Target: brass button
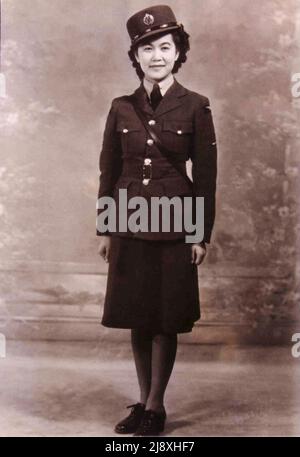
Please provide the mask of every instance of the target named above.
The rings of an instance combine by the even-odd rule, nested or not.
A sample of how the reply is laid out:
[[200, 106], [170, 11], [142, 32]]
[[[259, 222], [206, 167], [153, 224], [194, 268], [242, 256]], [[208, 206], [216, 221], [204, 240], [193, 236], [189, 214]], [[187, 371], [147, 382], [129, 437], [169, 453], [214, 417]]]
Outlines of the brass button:
[[150, 180], [151, 179], [143, 179], [142, 183], [144, 184], [142, 185], [148, 185]]
[[147, 123], [151, 126], [156, 124], [156, 121], [154, 120], [151, 120]]
[[179, 135], [183, 134], [182, 133], [182, 130], [178, 130], [177, 133]]
[[154, 142], [152, 139], [148, 139], [147, 142], [148, 145], [151, 146], [155, 143]]
[[123, 133], [128, 133], [128, 129], [124, 128], [123, 131]]
[[150, 158], [146, 158], [144, 161], [145, 166], [146, 165], [150, 165], [152, 161]]

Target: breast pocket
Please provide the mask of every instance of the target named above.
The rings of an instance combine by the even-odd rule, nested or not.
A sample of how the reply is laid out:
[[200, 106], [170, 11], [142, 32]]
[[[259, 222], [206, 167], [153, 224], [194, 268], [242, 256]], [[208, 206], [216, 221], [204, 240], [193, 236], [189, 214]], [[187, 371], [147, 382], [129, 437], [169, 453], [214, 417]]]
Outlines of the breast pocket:
[[192, 121], [180, 120], [164, 120], [162, 127], [162, 140], [165, 146], [172, 151], [176, 153], [180, 153], [188, 157], [190, 147], [191, 147], [194, 129]]
[[121, 139], [122, 150], [124, 154], [134, 154], [138, 153], [140, 147], [144, 145], [144, 140], [142, 143], [142, 126], [137, 123], [131, 121], [125, 122], [127, 121], [120, 121], [117, 125], [117, 131], [120, 135]]

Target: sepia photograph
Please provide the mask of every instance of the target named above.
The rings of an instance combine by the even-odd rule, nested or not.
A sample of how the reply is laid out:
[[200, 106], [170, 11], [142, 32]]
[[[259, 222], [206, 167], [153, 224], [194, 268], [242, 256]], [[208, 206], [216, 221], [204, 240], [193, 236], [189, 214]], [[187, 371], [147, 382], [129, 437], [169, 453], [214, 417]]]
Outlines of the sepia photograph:
[[300, 212], [299, 208], [300, 116], [300, 0], [170, 0], [163, 4], [150, 0], [0, 0], [0, 17], [0, 437], [100, 437], [104, 453], [199, 452], [200, 437], [300, 437]]

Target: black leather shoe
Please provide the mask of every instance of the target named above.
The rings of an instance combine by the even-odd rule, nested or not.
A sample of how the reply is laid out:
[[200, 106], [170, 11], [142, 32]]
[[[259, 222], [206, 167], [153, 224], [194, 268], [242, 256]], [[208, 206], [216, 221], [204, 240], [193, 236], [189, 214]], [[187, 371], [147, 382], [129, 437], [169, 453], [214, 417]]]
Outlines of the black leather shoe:
[[162, 412], [157, 412], [150, 409], [145, 411], [139, 426], [133, 436], [153, 436], [157, 435], [164, 430], [165, 421], [167, 416], [165, 410]]
[[145, 404], [139, 403], [138, 403], [131, 405], [127, 406], [127, 408], [132, 408], [131, 413], [124, 419], [118, 423], [115, 427], [115, 432], [121, 434], [134, 433], [137, 429], [140, 424], [141, 421], [145, 410]]

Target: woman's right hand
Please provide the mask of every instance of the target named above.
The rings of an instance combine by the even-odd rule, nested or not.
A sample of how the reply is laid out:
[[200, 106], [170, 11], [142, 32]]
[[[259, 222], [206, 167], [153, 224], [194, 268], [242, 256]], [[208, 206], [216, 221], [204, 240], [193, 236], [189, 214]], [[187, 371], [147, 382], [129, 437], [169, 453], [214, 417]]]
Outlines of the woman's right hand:
[[107, 264], [109, 262], [109, 258], [111, 241], [111, 236], [104, 236], [104, 235], [100, 237], [100, 243], [98, 248], [98, 252], [100, 256], [101, 255]]

